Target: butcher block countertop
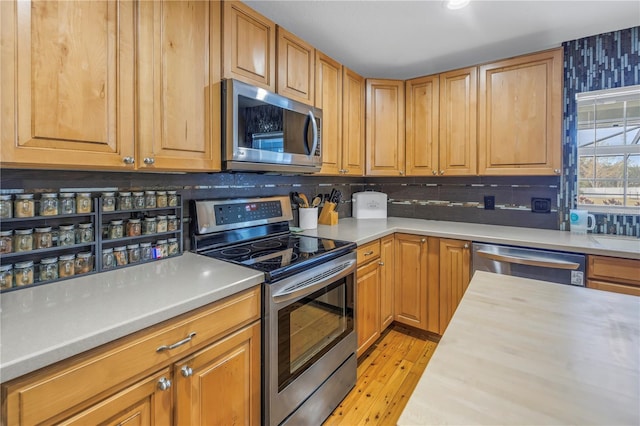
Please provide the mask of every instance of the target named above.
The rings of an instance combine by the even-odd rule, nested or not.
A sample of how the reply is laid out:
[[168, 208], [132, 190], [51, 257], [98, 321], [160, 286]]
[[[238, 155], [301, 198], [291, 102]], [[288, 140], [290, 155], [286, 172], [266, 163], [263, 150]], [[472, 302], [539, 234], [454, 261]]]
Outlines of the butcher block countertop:
[[563, 424], [640, 425], [640, 297], [631, 296], [482, 272], [476, 272], [436, 350], [399, 420], [398, 425], [480, 424], [484, 425], [511, 424]]

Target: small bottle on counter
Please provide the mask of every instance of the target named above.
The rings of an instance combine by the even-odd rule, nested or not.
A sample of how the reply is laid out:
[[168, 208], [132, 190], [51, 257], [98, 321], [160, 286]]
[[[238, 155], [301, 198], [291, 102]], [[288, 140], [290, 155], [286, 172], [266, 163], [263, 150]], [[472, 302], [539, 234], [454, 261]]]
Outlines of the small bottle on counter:
[[94, 231], [93, 224], [89, 222], [90, 223], [82, 223], [78, 224], [78, 228], [76, 234], [76, 244], [84, 244], [92, 242], [94, 240], [93, 235]]
[[115, 193], [113, 192], [103, 192], [102, 195], [102, 211], [105, 212], [110, 212], [115, 211], [116, 206], [116, 202]]
[[60, 193], [60, 197], [59, 201], [60, 207], [60, 214], [66, 215], [69, 214], [76, 214], [76, 204], [75, 193]]
[[130, 244], [132, 245], [127, 245], [127, 252], [129, 263], [136, 263], [140, 261], [141, 259], [141, 253], [139, 244]]
[[168, 241], [168, 256], [174, 256], [179, 254], [179, 244], [177, 238], [170, 238], [166, 241]]
[[157, 191], [156, 196], [156, 205], [158, 208], [162, 208], [167, 207], [168, 203], [168, 199], [167, 192], [165, 191]]
[[50, 258], [45, 258], [40, 261], [39, 270], [39, 281], [48, 281], [58, 279], [58, 257], [52, 257]]
[[84, 252], [76, 254], [75, 265], [75, 275], [84, 274], [92, 271], [93, 267], [93, 256], [91, 252]]
[[58, 231], [58, 246], [70, 246], [75, 244], [75, 225], [71, 224], [72, 225], [60, 225]]
[[76, 207], [77, 213], [82, 214], [89, 213], [92, 211], [91, 202], [91, 193], [84, 192], [76, 194]]
[[16, 218], [35, 217], [35, 209], [34, 194], [17, 194], [14, 203], [14, 214]]
[[150, 242], [142, 242], [144, 243], [140, 243], [141, 259], [141, 261], [148, 261], [153, 259], [153, 250], [152, 246]]
[[144, 235], [148, 235], [155, 234], [157, 231], [157, 222], [156, 217], [145, 217], [142, 223], [142, 234]]
[[0, 265], [0, 290], [5, 290], [13, 287], [13, 264], [8, 264], [6, 265]]
[[178, 198], [177, 191], [167, 191], [167, 205], [170, 207], [177, 207], [178, 205]]
[[123, 220], [112, 220], [109, 224], [109, 239], [116, 239], [123, 238], [124, 234]]
[[178, 229], [178, 220], [176, 215], [168, 215], [167, 218], [167, 231], [171, 232], [179, 230]]
[[133, 208], [136, 209], [144, 209], [145, 207], [145, 197], [143, 192], [133, 192]]
[[117, 247], [114, 247], [113, 251], [114, 255], [115, 261], [116, 266], [123, 266], [128, 264], [128, 258], [126, 246], [121, 246]]
[[13, 252], [13, 230], [0, 231], [0, 254], [5, 254]]
[[156, 193], [155, 191], [145, 191], [145, 208], [156, 208], [157, 206]]
[[133, 237], [140, 236], [141, 234], [141, 220], [136, 218], [135, 218], [128, 220], [128, 221], [126, 225], [126, 235], [129, 237]]
[[59, 214], [59, 210], [58, 193], [42, 193], [40, 200], [40, 209], [39, 214], [42, 216], [54, 216]]
[[167, 232], [168, 226], [167, 220], [167, 216], [165, 215], [158, 215], [156, 218], [156, 232], [158, 233], [162, 233]]
[[14, 232], [13, 248], [15, 252], [22, 252], [29, 251], [33, 249], [33, 229], [16, 229]]
[[34, 261], [25, 261], [23, 262], [18, 262], [14, 265], [15, 285], [18, 286], [22, 286], [29, 285], [34, 283]]
[[13, 209], [12, 198], [11, 194], [2, 194], [0, 197], [0, 219], [7, 219], [13, 217]]
[[118, 198], [118, 210], [132, 210], [134, 206], [133, 202], [133, 198], [131, 192], [120, 192]]
[[105, 270], [111, 269], [115, 267], [115, 260], [113, 248], [104, 248], [102, 251], [102, 269]]
[[73, 276], [75, 272], [75, 256], [72, 254], [68, 254], [59, 256], [58, 265], [59, 277], [62, 278]]
[[35, 228], [35, 236], [34, 241], [35, 249], [40, 249], [49, 248], [53, 246], [53, 242], [52, 227], [48, 226], [46, 227], [41, 227]]

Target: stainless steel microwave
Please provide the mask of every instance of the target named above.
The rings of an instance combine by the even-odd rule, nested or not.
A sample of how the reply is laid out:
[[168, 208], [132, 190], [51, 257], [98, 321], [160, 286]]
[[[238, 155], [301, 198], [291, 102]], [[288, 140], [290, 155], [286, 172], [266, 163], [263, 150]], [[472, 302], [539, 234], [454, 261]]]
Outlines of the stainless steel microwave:
[[227, 79], [222, 82], [223, 116], [223, 149], [222, 156], [224, 170], [296, 173], [312, 173], [320, 170], [322, 162], [321, 124], [322, 114], [321, 110], [236, 80]]

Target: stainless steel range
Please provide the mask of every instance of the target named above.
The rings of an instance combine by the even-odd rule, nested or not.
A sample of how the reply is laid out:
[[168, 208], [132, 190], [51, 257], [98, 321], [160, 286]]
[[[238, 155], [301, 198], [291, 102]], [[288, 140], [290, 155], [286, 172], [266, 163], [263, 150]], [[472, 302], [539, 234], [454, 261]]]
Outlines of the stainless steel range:
[[192, 202], [192, 247], [197, 253], [238, 264], [264, 272], [262, 337], [263, 359], [262, 371], [263, 425], [292, 424], [320, 424], [335, 408], [354, 385], [356, 380], [356, 339], [354, 323], [355, 303], [355, 274], [356, 266], [355, 243], [293, 234], [289, 230], [289, 221], [293, 218], [288, 196], [234, 200], [204, 200]]

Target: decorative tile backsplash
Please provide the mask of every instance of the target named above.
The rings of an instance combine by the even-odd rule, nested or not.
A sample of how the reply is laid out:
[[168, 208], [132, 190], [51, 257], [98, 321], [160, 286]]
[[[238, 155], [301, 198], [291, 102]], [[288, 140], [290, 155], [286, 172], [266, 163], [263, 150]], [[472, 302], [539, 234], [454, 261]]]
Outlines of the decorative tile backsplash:
[[[569, 209], [576, 207], [577, 183], [576, 98], [576, 93], [640, 84], [640, 26], [627, 29], [583, 38], [563, 43], [564, 51], [564, 94], [563, 157], [564, 167], [560, 193], [560, 230], [568, 229], [568, 219]], [[638, 215], [602, 214], [595, 214], [597, 224], [595, 232], [640, 236], [640, 219]]]

